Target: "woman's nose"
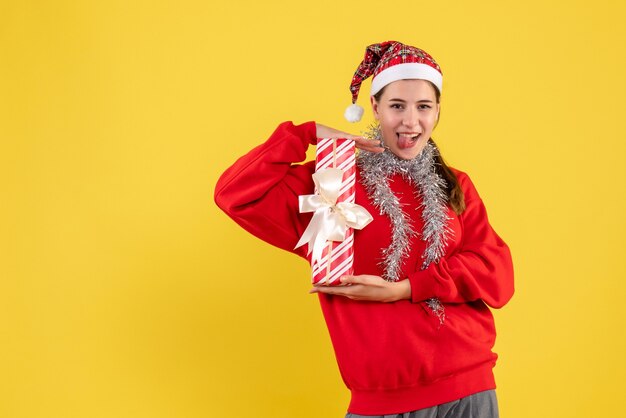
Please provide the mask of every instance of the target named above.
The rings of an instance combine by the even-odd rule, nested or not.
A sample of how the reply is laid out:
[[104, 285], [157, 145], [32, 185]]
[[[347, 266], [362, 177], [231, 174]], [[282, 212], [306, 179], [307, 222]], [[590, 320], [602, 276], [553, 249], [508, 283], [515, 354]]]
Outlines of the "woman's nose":
[[405, 126], [409, 127], [413, 127], [418, 125], [418, 119], [419, 121], [417, 110], [413, 109], [407, 109], [407, 110], [404, 115], [403, 122]]

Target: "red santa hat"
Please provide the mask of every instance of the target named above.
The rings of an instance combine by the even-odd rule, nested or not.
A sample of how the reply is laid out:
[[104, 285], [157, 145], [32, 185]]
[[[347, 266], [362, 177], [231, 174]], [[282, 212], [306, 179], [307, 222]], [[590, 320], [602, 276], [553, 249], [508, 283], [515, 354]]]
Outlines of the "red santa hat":
[[439, 66], [430, 55], [421, 49], [394, 41], [389, 41], [370, 45], [366, 49], [364, 58], [354, 74], [350, 87], [352, 94], [352, 105], [347, 108], [344, 117], [351, 122], [360, 121], [364, 111], [362, 107], [356, 104], [361, 84], [368, 77], [373, 76], [370, 95], [374, 95], [387, 85], [395, 81], [405, 79], [421, 79], [431, 81], [441, 93], [442, 87], [442, 72]]

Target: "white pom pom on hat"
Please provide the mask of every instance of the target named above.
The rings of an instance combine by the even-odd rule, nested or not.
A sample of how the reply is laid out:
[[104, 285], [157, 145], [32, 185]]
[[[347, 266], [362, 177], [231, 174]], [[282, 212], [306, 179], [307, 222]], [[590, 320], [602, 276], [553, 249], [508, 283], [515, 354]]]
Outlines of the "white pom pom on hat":
[[359, 106], [358, 104], [354, 103], [347, 107], [344, 114], [345, 119], [352, 123], [357, 122], [361, 120], [364, 113], [364, 111], [363, 107]]
[[421, 79], [431, 81], [441, 93], [442, 87], [442, 72], [439, 66], [430, 55], [421, 49], [394, 41], [388, 41], [378, 44], [372, 44], [367, 47], [364, 58], [355, 72], [350, 87], [352, 95], [352, 104], [346, 109], [344, 116], [350, 122], [356, 122], [360, 121], [364, 112], [363, 108], [356, 104], [362, 81], [373, 75], [370, 96], [374, 95], [387, 85], [395, 81], [405, 79]]

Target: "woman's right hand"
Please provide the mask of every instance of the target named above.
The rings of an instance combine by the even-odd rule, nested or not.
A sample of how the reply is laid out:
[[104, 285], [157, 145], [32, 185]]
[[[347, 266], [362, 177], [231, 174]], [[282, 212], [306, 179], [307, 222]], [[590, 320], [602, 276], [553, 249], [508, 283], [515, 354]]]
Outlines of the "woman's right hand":
[[371, 152], [379, 153], [384, 151], [384, 149], [379, 141], [368, 139], [362, 136], [354, 135], [328, 127], [324, 125], [316, 123], [316, 138], [344, 138], [354, 140], [356, 148]]

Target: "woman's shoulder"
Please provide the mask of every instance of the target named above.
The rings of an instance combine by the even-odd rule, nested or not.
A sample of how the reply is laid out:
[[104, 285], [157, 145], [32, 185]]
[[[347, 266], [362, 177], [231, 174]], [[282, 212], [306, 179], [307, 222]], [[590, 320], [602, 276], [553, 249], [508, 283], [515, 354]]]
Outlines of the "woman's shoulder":
[[458, 183], [466, 199], [471, 199], [479, 197], [475, 186], [470, 177], [466, 172], [454, 167], [449, 167], [452, 172], [454, 173], [457, 178]]
[[469, 176], [466, 172], [459, 169], [458, 168], [449, 166], [450, 170], [454, 173], [457, 178], [459, 182], [459, 184], [463, 184], [469, 182], [471, 183], [471, 180]]
[[457, 177], [462, 176], [467, 176], [467, 174], [463, 171], [455, 167], [449, 166], [448, 166], [450, 169]]

